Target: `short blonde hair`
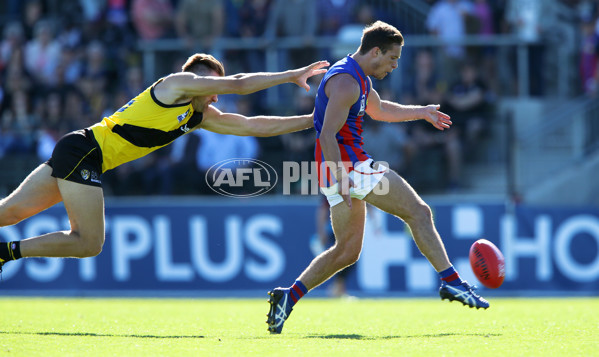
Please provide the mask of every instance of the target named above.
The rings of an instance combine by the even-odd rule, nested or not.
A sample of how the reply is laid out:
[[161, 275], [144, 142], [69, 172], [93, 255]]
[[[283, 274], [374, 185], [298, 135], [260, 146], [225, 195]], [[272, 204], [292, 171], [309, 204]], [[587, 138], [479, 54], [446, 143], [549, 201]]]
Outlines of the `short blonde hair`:
[[189, 57], [185, 63], [182, 67], [182, 72], [190, 72], [198, 74], [203, 74], [209, 71], [213, 71], [217, 72], [219, 76], [225, 76], [225, 70], [223, 64], [211, 55], [198, 53]]

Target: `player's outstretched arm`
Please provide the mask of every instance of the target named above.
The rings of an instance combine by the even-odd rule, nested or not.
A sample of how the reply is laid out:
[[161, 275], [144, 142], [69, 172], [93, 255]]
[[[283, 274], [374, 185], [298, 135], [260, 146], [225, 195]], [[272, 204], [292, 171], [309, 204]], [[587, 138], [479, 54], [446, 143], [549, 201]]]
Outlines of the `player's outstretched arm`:
[[433, 104], [425, 106], [409, 105], [403, 105], [382, 99], [374, 89], [370, 92], [368, 105], [366, 111], [375, 120], [390, 122], [398, 122], [418, 120], [423, 119], [429, 122], [436, 128], [440, 130], [448, 129], [452, 124], [450, 116], [438, 110], [441, 105]]
[[247, 117], [239, 114], [229, 113], [224, 113], [212, 106], [208, 106], [204, 112], [202, 121], [199, 128], [222, 134], [236, 135], [241, 136], [252, 136], [263, 137], [274, 136], [306, 129], [313, 127], [313, 114], [302, 115], [298, 116], [261, 116]]
[[189, 99], [198, 96], [202, 96], [224, 94], [238, 94], [243, 95], [252, 93], [284, 83], [293, 83], [307, 90], [311, 87], [306, 83], [309, 77], [327, 72], [325, 67], [330, 64], [326, 61], [319, 61], [305, 67], [281, 72], [268, 72], [241, 74], [222, 77], [218, 76], [199, 76], [193, 73], [187, 72], [181, 72], [172, 74], [168, 76], [158, 85], [156, 90], [161, 90], [160, 98], [168, 98], [173, 101], [178, 100]]

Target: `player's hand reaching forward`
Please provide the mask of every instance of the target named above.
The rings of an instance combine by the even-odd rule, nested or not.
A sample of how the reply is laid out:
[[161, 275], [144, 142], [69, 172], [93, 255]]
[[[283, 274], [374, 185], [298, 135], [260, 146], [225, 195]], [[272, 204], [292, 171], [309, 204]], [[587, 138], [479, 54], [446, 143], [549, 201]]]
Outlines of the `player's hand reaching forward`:
[[428, 105], [423, 108], [424, 110], [424, 119], [430, 123], [436, 128], [440, 130], [444, 130], [450, 128], [452, 122], [450, 116], [440, 111], [439, 112], [440, 105]]
[[294, 83], [303, 88], [308, 92], [310, 90], [310, 86], [307, 83], [307, 79], [315, 75], [326, 73], [327, 69], [322, 67], [326, 67], [330, 65], [328, 61], [318, 61], [308, 66], [301, 68], [293, 70], [294, 74], [293, 83]]

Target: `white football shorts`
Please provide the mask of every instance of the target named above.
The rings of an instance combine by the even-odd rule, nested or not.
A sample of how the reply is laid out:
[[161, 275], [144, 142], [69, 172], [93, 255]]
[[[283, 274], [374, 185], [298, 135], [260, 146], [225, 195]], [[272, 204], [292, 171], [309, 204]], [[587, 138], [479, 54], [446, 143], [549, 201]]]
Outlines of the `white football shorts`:
[[[355, 187], [350, 188], [350, 196], [361, 200], [368, 195], [381, 180], [386, 172], [388, 171], [388, 167], [380, 163], [375, 163], [373, 159], [369, 159], [355, 166], [354, 170], [349, 173], [349, 177], [353, 180]], [[338, 192], [338, 183], [336, 183], [329, 187], [320, 187], [321, 192], [325, 195], [331, 207], [343, 202], [343, 198]]]

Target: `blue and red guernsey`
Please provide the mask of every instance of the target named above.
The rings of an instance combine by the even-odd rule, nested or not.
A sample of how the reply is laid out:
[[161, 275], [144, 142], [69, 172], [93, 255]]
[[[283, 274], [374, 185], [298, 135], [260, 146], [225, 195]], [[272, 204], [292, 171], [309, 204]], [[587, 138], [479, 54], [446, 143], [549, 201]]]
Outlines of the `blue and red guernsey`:
[[335, 179], [332, 175], [328, 166], [322, 164], [325, 160], [320, 144], [319, 138], [322, 130], [326, 108], [329, 100], [325, 92], [325, 86], [328, 80], [337, 74], [346, 73], [354, 77], [360, 86], [361, 94], [359, 99], [351, 106], [347, 120], [336, 136], [340, 151], [342, 161], [348, 165], [347, 170], [351, 172], [357, 163], [367, 160], [371, 157], [362, 149], [363, 141], [361, 134], [363, 130], [362, 125], [367, 103], [368, 96], [370, 91], [370, 81], [356, 61], [348, 55], [343, 59], [335, 63], [326, 73], [319, 86], [315, 101], [314, 124], [316, 131], [315, 159], [318, 165], [319, 182], [321, 187], [329, 187], [335, 183]]

